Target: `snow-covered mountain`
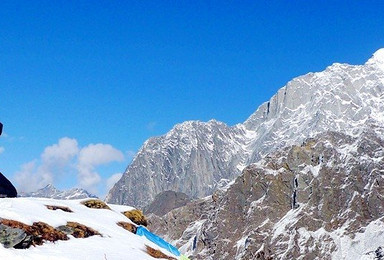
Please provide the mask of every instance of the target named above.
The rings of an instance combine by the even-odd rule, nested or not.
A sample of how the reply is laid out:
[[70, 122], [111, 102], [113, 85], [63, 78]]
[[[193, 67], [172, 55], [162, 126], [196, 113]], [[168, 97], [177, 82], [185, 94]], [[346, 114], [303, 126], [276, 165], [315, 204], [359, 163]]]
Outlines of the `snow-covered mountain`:
[[154, 199], [156, 195], [166, 190], [170, 190], [182, 192], [193, 198], [202, 197], [214, 191], [218, 185], [226, 184], [228, 179], [232, 179], [239, 174], [238, 165], [244, 164], [245, 154], [243, 143], [244, 130], [237, 127], [229, 127], [223, 123], [212, 120], [208, 122], [189, 121], [176, 125], [170, 132], [163, 136], [151, 138], [146, 141], [122, 177], [107, 195], [106, 201], [118, 204], [125, 204], [130, 203], [142, 207]]
[[67, 190], [61, 191], [55, 188], [52, 184], [48, 184], [48, 185], [34, 192], [26, 193], [20, 193], [19, 196], [22, 197], [30, 197], [49, 198], [63, 200], [77, 199], [92, 198], [96, 198], [98, 197], [89, 193], [85, 190], [80, 188], [74, 188]]
[[218, 190], [213, 195], [193, 202], [181, 208], [176, 209], [161, 217], [153, 215], [150, 219], [151, 227], [156, 233], [161, 234], [181, 248], [182, 252], [194, 259], [333, 259], [370, 260], [384, 258], [384, 131], [383, 127], [367, 124], [358, 136], [352, 136], [335, 132], [327, 132], [308, 139], [298, 145], [289, 146], [271, 153], [256, 163], [246, 167], [241, 175], [225, 190]]
[[154, 256], [163, 256], [157, 258], [176, 260], [180, 258], [135, 232], [136, 225], [121, 212], [132, 211], [133, 207], [117, 205], [106, 205], [107, 208], [93, 207], [86, 203], [90, 199], [82, 200], [57, 200], [45, 198], [0, 198], [0, 260], [73, 260], [96, 259], [121, 260], [125, 259], [144, 260], [155, 259]]
[[166, 135], [152, 138], [146, 141], [122, 177], [108, 193], [106, 200], [112, 203], [127, 204], [143, 207], [152, 201], [157, 194], [166, 190], [172, 190], [182, 192], [195, 199], [210, 194], [216, 189], [226, 184], [240, 174], [244, 167], [259, 160], [272, 151], [301, 142], [308, 138], [327, 131], [335, 131], [353, 136], [359, 135], [363, 126], [368, 124], [380, 126], [384, 126], [384, 49], [380, 49], [363, 65], [333, 64], [321, 72], [308, 74], [295, 78], [282, 88], [267, 102], [263, 104], [243, 123], [231, 127], [213, 120], [208, 122], [190, 121], [177, 125]]

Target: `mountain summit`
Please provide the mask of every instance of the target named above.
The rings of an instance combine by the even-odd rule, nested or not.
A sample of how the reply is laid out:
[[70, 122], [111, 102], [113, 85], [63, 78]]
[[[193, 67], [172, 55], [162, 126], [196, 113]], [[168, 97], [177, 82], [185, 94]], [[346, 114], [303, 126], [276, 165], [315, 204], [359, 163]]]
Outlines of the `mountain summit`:
[[367, 63], [371, 65], [376, 66], [382, 70], [384, 71], [384, 48], [381, 48], [373, 54], [373, 56]]
[[172, 190], [185, 193], [192, 198], [196, 198], [211, 194], [215, 190], [223, 186], [240, 174], [244, 167], [263, 158], [269, 153], [290, 145], [298, 144], [306, 139], [328, 131], [333, 131], [355, 137], [359, 136], [366, 126], [383, 127], [384, 123], [384, 49], [380, 49], [363, 65], [354, 65], [335, 63], [321, 72], [307, 74], [296, 78], [289, 82], [268, 101], [263, 104], [243, 123], [231, 127], [214, 120], [208, 122], [190, 121], [177, 125], [164, 136], [151, 138], [146, 141], [124, 173], [122, 177], [108, 193], [106, 200], [112, 203], [126, 204], [142, 207], [151, 202], [157, 194], [167, 190]]
[[26, 193], [22, 193], [18, 195], [21, 197], [34, 197], [47, 198], [64, 200], [77, 199], [92, 198], [96, 198], [98, 197], [89, 193], [85, 190], [80, 188], [74, 188], [67, 190], [61, 191], [56, 188], [51, 184], [48, 184], [48, 185], [34, 192]]

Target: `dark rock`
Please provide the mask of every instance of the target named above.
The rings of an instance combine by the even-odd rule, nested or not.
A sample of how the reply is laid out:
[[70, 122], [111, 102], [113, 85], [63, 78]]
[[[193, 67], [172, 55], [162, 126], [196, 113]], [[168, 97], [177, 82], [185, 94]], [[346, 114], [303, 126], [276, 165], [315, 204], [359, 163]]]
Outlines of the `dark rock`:
[[17, 193], [16, 189], [8, 179], [0, 172], [0, 198], [3, 197], [17, 197]]
[[62, 232], [43, 222], [35, 222], [31, 225], [28, 225], [21, 222], [9, 219], [0, 219], [0, 225], [6, 226], [12, 230], [17, 229], [23, 230], [26, 235], [21, 242], [13, 246], [14, 248], [19, 249], [25, 249], [31, 246], [42, 245], [46, 241], [53, 242], [59, 240], [67, 240], [69, 239], [66, 234]]
[[6, 248], [11, 248], [23, 241], [26, 237], [27, 235], [25, 231], [21, 229], [17, 228], [13, 228], [2, 224], [0, 224], [0, 243]]
[[[382, 218], [384, 212], [382, 174], [384, 168], [383, 143], [381, 128], [367, 125], [358, 136], [353, 137], [334, 132], [323, 133], [305, 141], [302, 145], [289, 146], [277, 152], [270, 154], [258, 163], [246, 167], [243, 172], [228, 189], [216, 193], [211, 197], [193, 201], [185, 206], [171, 211], [162, 217], [154, 216], [149, 219], [151, 231], [176, 242], [176, 246], [183, 247], [184, 253], [194, 259], [338, 259], [334, 253], [343, 250], [346, 259], [354, 259], [356, 253], [340, 247], [336, 234], [341, 237], [346, 236], [356, 240], [355, 244], [364, 243], [355, 236], [367, 232], [366, 236], [370, 236], [367, 226]], [[366, 255], [373, 256], [377, 259], [384, 259], [383, 249], [374, 240], [372, 245], [363, 245], [371, 250]], [[355, 149], [366, 146], [369, 142], [370, 149]], [[322, 236], [314, 235], [318, 231]]]
[[68, 223], [65, 226], [61, 226], [57, 227], [57, 230], [66, 234], [67, 235], [71, 235], [75, 237], [76, 238], [85, 238], [96, 235], [101, 235], [99, 232], [91, 228], [79, 223], [75, 222], [66, 222]]
[[382, 248], [383, 247], [378, 247], [375, 251], [375, 253], [376, 259], [380, 260], [384, 259], [384, 252]]
[[158, 194], [155, 198], [153, 202], [146, 207], [144, 209], [144, 213], [147, 214], [152, 213], [158, 216], [162, 216], [174, 209], [177, 208], [184, 206], [189, 202], [190, 202], [190, 199], [185, 193], [168, 190]]

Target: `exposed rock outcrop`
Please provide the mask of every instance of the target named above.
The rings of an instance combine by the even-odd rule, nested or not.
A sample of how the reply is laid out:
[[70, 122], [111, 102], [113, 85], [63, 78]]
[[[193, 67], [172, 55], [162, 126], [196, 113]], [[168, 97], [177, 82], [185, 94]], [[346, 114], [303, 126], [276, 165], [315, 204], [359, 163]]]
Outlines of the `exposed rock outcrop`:
[[147, 226], [148, 224], [147, 220], [142, 211], [140, 210], [135, 209], [127, 211], [121, 213], [134, 223], [138, 225]]
[[145, 215], [150, 213], [154, 214], [158, 216], [162, 216], [172, 210], [183, 206], [190, 202], [190, 198], [185, 194], [180, 192], [170, 191], [164, 191], [156, 196], [153, 202], [143, 209]]
[[104, 202], [100, 200], [96, 199], [90, 199], [88, 200], [82, 201], [82, 204], [89, 208], [98, 209], [106, 209], [110, 210], [110, 207]]
[[65, 234], [74, 236], [76, 238], [86, 238], [92, 236], [97, 235], [101, 236], [101, 234], [97, 231], [92, 228], [89, 227], [79, 223], [70, 221], [72, 222], [67, 222], [67, 224], [62, 226], [59, 226], [57, 229], [65, 233]]
[[245, 151], [243, 151], [243, 138], [245, 134], [243, 128], [232, 128], [221, 122], [213, 120], [208, 122], [190, 121], [177, 125], [166, 135], [149, 139], [144, 144], [123, 176], [109, 192], [105, 201], [110, 203], [132, 205], [139, 208], [145, 207], [154, 199], [156, 195], [164, 191], [171, 190], [184, 193], [193, 198], [198, 198], [210, 194], [228, 180], [237, 176], [241, 172], [236, 167], [245, 162]]
[[[59, 240], [67, 240], [69, 239], [66, 234], [43, 222], [34, 222], [31, 226], [18, 221], [7, 219], [0, 219], [0, 224], [2, 228], [5, 233], [2, 234], [4, 235], [1, 239], [6, 247], [13, 247], [19, 249], [23, 249], [28, 248], [31, 246], [42, 245], [45, 241], [49, 241], [53, 242]], [[12, 237], [8, 237], [9, 234]]]
[[6, 248], [11, 248], [17, 245], [23, 241], [26, 237], [27, 235], [25, 231], [19, 228], [15, 228], [2, 224], [0, 224], [0, 243]]
[[182, 251], [192, 255], [192, 259], [363, 259], [367, 252], [374, 251], [384, 243], [384, 185], [382, 185], [384, 169], [384, 142], [381, 128], [373, 125], [367, 125], [358, 136], [350, 136], [334, 132], [328, 132], [307, 140], [300, 145], [288, 147], [281, 151], [271, 154], [259, 162], [248, 166], [230, 187], [225, 191], [217, 192], [213, 196], [193, 202], [181, 208], [171, 211], [162, 218], [156, 217], [150, 219], [151, 229], [171, 240], [177, 241]]
[[206, 123], [195, 121], [190, 121], [177, 125], [166, 135], [149, 139], [144, 144], [122, 177], [110, 191], [106, 200], [112, 203], [132, 205], [141, 208], [148, 204], [162, 191], [171, 190], [183, 192], [193, 199], [212, 194], [216, 189], [239, 175], [245, 166], [258, 161], [269, 153], [290, 145], [301, 143], [305, 139], [327, 131], [335, 131], [352, 136], [358, 135], [363, 127], [368, 124], [384, 126], [384, 49], [380, 49], [363, 65], [334, 64], [321, 72], [307, 74], [293, 79], [282, 88], [267, 102], [263, 104], [243, 123], [231, 127], [213, 120]]

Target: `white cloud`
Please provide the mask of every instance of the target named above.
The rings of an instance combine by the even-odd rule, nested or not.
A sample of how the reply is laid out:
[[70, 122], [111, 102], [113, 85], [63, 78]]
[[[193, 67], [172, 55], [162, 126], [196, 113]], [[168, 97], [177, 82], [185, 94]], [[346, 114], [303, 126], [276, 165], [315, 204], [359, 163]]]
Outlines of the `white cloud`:
[[79, 154], [79, 165], [90, 166], [95, 166], [108, 163], [114, 161], [120, 161], [124, 160], [124, 155], [118, 150], [112, 147], [111, 145], [107, 144], [102, 144], [98, 143], [100, 144], [91, 144], [81, 150]]
[[41, 156], [42, 160], [44, 164], [62, 164], [64, 165], [76, 155], [78, 154], [79, 150], [77, 140], [66, 137], [60, 139], [59, 140], [58, 144], [55, 144], [51, 146], [46, 147], [43, 152]]
[[79, 150], [77, 140], [66, 137], [59, 139], [58, 144], [54, 144], [45, 148], [39, 159], [22, 165], [21, 170], [15, 174], [15, 180], [18, 185], [18, 190], [26, 192], [34, 191], [47, 185], [54, 182], [55, 179], [58, 179], [69, 172], [68, 168], [71, 168], [71, 162], [78, 153]]
[[96, 170], [97, 166], [104, 165], [116, 161], [123, 161], [124, 157], [123, 153], [108, 144], [90, 144], [86, 147], [80, 148], [76, 139], [66, 137], [59, 139], [58, 143], [45, 148], [40, 157], [40, 160], [35, 160], [21, 166], [21, 170], [15, 174], [14, 180], [18, 185], [18, 189], [25, 192], [34, 191], [62, 178], [72, 178], [77, 174], [78, 186], [87, 189], [89, 192], [97, 194], [97, 185], [101, 182], [101, 178]]
[[18, 184], [17, 187], [18, 191], [27, 192], [35, 191], [36, 190], [43, 187], [48, 184], [53, 182], [53, 175], [49, 172], [42, 171], [36, 166], [37, 162], [36, 160], [26, 163], [21, 166], [21, 170], [15, 174], [14, 178], [16, 183]]
[[0, 154], [4, 152], [5, 150], [5, 148], [4, 147], [0, 147]]
[[95, 171], [96, 166], [100, 165], [107, 164], [114, 161], [124, 161], [124, 156], [122, 152], [114, 148], [108, 144], [91, 144], [81, 149], [78, 158], [78, 164], [77, 164], [79, 184], [83, 187], [91, 192], [95, 192], [96, 185], [100, 183], [101, 179], [100, 175]]
[[121, 173], [117, 173], [115, 174], [114, 174], [107, 179], [106, 186], [106, 190], [109, 191], [116, 183], [116, 182], [120, 180], [123, 174]]

